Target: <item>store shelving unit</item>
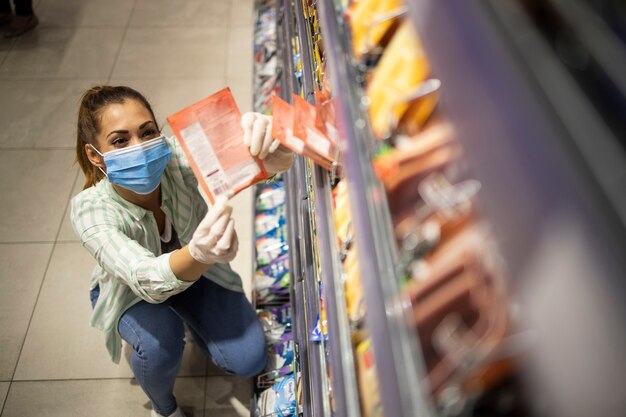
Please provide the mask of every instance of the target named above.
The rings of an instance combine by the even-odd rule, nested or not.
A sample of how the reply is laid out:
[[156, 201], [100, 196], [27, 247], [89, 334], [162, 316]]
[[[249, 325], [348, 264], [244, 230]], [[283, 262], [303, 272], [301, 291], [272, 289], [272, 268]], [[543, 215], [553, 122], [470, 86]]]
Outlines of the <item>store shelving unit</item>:
[[[535, 22], [521, 1], [406, 0], [410, 18], [416, 28], [435, 76], [443, 81], [440, 106], [455, 128], [473, 176], [482, 183], [480, 209], [492, 226], [516, 299], [516, 320], [534, 330], [528, 362], [524, 362], [531, 400], [543, 390], [557, 394], [541, 403], [550, 415], [619, 415], [623, 408], [626, 367], [621, 355], [626, 349], [625, 258], [621, 255], [626, 244], [626, 150], [623, 134], [623, 108], [602, 109], [580, 70], [569, 68], [557, 47], [550, 44], [549, 34]], [[339, 0], [318, 0], [316, 4], [342, 144], [342, 166], [349, 185], [348, 191], [367, 311], [365, 321], [373, 346], [384, 414], [389, 417], [437, 416], [429, 395], [419, 342], [408, 302], [399, 287], [405, 271], [392, 232], [392, 223], [385, 191], [371, 169], [376, 146], [366, 114], [368, 103], [357, 81], [359, 72], [353, 58]], [[360, 417], [359, 402], [332, 207], [330, 174], [299, 156], [286, 176], [293, 307], [298, 367], [302, 374], [304, 417]], [[590, 13], [585, 2], [545, 1], [574, 34], [602, 76], [600, 86], [614, 86], [616, 103], [626, 100], [626, 50], [597, 18], [584, 19]], [[281, 97], [289, 103], [294, 92], [312, 103], [315, 81], [311, 58], [310, 25], [301, 0], [277, 0], [277, 12], [283, 72]], [[329, 341], [310, 342], [310, 335], [320, 308], [320, 281], [325, 288]], [[602, 342], [602, 353], [590, 368], [584, 359], [599, 338]], [[294, 53], [299, 53], [302, 65], [301, 84], [294, 76]], [[591, 394], [596, 401], [583, 403]]]
[[[381, 397], [386, 415], [400, 416], [433, 415], [423, 390], [424, 385], [423, 368], [418, 343], [411, 316], [399, 290], [400, 272], [398, 265], [399, 257], [391, 229], [390, 215], [384, 189], [374, 175], [371, 162], [374, 140], [369, 126], [364, 95], [355, 81], [358, 74], [348, 43], [349, 39], [339, 4], [331, 0], [318, 2], [320, 9], [320, 24], [323, 31], [332, 87], [338, 104], [337, 113], [339, 128], [345, 141], [345, 149], [342, 153], [347, 181], [350, 185], [349, 194], [362, 280], [367, 308], [366, 323], [373, 343], [379, 379], [384, 382], [380, 384]], [[409, 390], [404, 387], [415, 387]]]
[[[294, 286], [296, 304], [309, 320], [305, 323], [300, 317], [297, 325], [305, 330], [298, 333], [298, 349], [303, 375], [303, 392], [310, 401], [302, 400], [305, 405], [304, 415], [331, 416], [330, 393], [331, 388], [335, 415], [355, 417], [360, 415], [354, 363], [342, 284], [337, 241], [332, 223], [332, 205], [329, 173], [316, 166], [311, 166], [303, 157], [298, 157], [287, 176], [289, 199], [290, 231], [291, 253], [293, 266], [301, 274], [294, 274]], [[314, 82], [309, 28], [301, 1], [282, 0], [278, 2], [278, 14], [282, 61], [286, 76], [283, 83], [282, 98], [291, 103], [291, 93], [298, 93], [300, 89], [294, 75], [292, 42], [296, 42], [302, 65], [302, 93], [309, 102], [313, 101]], [[320, 283], [325, 287], [325, 300], [328, 317], [328, 341], [310, 342], [310, 336], [319, 308]], [[333, 376], [332, 389], [326, 372], [329, 365]]]

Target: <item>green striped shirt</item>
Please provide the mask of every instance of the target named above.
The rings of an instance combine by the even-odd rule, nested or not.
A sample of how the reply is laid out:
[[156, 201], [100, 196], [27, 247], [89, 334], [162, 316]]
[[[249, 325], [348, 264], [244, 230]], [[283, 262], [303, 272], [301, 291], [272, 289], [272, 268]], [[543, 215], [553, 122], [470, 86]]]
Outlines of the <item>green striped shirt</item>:
[[[114, 362], [118, 363], [121, 356], [121, 338], [117, 330], [117, 324], [122, 314], [131, 306], [142, 300], [152, 303], [161, 303], [171, 296], [187, 289], [192, 283], [177, 279], [170, 267], [169, 261], [170, 253], [162, 253], [158, 227], [152, 213], [125, 200], [118, 194], [106, 178], [75, 196], [71, 202], [71, 219], [72, 225], [82, 244], [98, 262], [91, 275], [91, 288], [100, 285], [100, 295], [93, 311], [90, 325], [105, 332], [106, 344]], [[162, 208], [177, 234], [181, 245], [187, 245], [197, 227], [207, 211], [207, 205], [197, 189], [197, 181], [181, 148], [174, 138], [166, 138], [172, 152], [172, 157], [161, 179]], [[216, 264], [202, 275], [228, 289], [242, 291], [241, 278], [226, 264]]]

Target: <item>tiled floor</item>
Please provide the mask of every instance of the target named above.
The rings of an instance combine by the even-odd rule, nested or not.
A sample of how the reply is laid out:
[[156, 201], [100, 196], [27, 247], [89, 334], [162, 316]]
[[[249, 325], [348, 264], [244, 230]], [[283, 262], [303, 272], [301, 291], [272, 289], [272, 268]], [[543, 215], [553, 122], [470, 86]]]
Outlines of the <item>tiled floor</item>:
[[[161, 123], [171, 113], [227, 85], [231, 87], [243, 112], [251, 108], [252, 28], [252, 0], [34, 0], [34, 4], [41, 23], [36, 30], [16, 40], [0, 40], [0, 289], [0, 413], [1, 417], [62, 416], [148, 416], [147, 399], [135, 382], [127, 362], [116, 365], [109, 360], [101, 333], [89, 327], [88, 276], [95, 262], [78, 242], [69, 224], [68, 201], [82, 189], [82, 175], [73, 163], [76, 116], [80, 94], [91, 85], [102, 83], [131, 85], [149, 98]], [[250, 381], [224, 376], [191, 344], [187, 345], [176, 391], [180, 403], [190, 416], [246, 416], [248, 411]], [[243, 193], [234, 200], [241, 249], [233, 267], [242, 274], [248, 294], [251, 271], [252, 241], [251, 194]]]

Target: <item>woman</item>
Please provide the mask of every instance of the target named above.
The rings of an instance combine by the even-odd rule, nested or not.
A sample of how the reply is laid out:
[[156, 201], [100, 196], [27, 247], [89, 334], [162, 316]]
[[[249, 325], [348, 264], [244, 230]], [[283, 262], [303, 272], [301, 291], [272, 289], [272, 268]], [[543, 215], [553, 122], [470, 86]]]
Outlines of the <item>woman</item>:
[[[105, 332], [107, 347], [114, 362], [119, 363], [122, 338], [132, 347], [131, 367], [137, 380], [153, 404], [152, 416], [183, 416], [173, 394], [173, 387], [182, 359], [185, 322], [202, 350], [227, 372], [242, 376], [253, 376], [263, 369], [266, 359], [266, 347], [263, 333], [254, 310], [242, 292], [241, 279], [227, 264], [236, 256], [238, 245], [231, 208], [225, 200], [219, 200], [209, 209], [198, 189], [196, 180], [185, 156], [175, 140], [162, 136], [150, 105], [140, 93], [128, 87], [97, 86], [87, 91], [81, 101], [78, 118], [77, 159], [86, 179], [84, 190], [71, 201], [71, 218], [74, 229], [83, 245], [98, 261], [91, 277], [91, 299], [94, 310], [91, 325]], [[242, 118], [244, 141], [250, 148], [250, 152], [263, 160], [268, 171], [273, 173], [289, 169], [293, 154], [279, 146], [271, 137], [271, 119], [258, 113], [245, 113]]]

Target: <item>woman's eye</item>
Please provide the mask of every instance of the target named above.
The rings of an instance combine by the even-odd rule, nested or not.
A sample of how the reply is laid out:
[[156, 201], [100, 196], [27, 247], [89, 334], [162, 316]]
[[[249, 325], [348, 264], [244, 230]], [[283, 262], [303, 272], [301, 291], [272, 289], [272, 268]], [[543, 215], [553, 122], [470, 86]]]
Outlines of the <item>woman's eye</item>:
[[143, 133], [143, 137], [151, 137], [149, 138], [155, 137], [157, 136], [159, 132], [155, 129], [148, 129]]
[[126, 143], [127, 141], [127, 139], [125, 138], [117, 138], [113, 140], [112, 145], [116, 146], [120, 146]]

